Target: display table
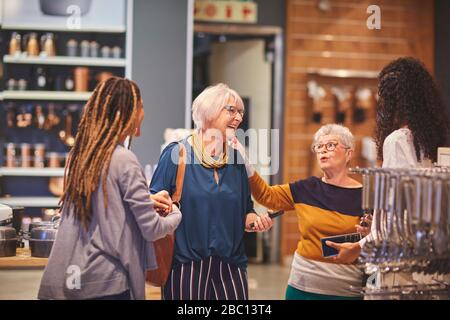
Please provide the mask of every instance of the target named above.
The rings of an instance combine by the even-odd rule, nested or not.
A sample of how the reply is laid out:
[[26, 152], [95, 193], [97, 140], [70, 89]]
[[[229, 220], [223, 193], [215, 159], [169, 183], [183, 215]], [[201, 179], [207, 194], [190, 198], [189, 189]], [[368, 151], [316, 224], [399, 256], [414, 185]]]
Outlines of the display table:
[[44, 268], [47, 264], [48, 258], [37, 258], [31, 256], [31, 252], [29, 248], [17, 248], [16, 256], [8, 257], [0, 257], [0, 269], [8, 269], [31, 268]]

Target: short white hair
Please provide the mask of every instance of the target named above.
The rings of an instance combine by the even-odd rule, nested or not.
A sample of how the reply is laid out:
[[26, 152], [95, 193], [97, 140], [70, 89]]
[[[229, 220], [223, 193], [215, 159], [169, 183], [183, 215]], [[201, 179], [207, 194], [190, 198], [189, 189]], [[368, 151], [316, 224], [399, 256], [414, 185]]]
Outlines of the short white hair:
[[323, 126], [315, 133], [312, 145], [315, 145], [321, 137], [328, 135], [333, 135], [337, 136], [342, 144], [349, 149], [354, 150], [355, 146], [354, 138], [352, 133], [347, 127], [337, 124], [328, 124]]
[[244, 109], [244, 105], [242, 99], [236, 91], [230, 88], [226, 84], [220, 83], [215, 85], [207, 87], [206, 89], [199, 94], [193, 102], [192, 109], [192, 115], [196, 128], [202, 128], [213, 120], [217, 118], [222, 109], [231, 95], [234, 98], [238, 108]]

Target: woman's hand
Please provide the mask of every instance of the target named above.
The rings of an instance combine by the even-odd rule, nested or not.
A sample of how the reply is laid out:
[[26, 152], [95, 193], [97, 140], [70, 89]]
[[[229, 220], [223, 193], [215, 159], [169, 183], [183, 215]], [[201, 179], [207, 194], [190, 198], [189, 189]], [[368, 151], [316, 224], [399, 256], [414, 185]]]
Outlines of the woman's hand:
[[362, 234], [363, 237], [367, 236], [370, 232], [371, 230], [372, 220], [372, 216], [370, 215], [366, 215], [362, 217], [361, 216], [360, 225], [355, 225], [356, 229], [357, 232]]
[[246, 157], [246, 153], [245, 148], [240, 142], [237, 138], [238, 137], [232, 137], [234, 138], [230, 140], [230, 146], [235, 149], [239, 152], [244, 159]]
[[339, 251], [339, 252], [338, 256], [334, 257], [330, 257], [329, 259], [331, 259], [337, 263], [346, 264], [351, 264], [356, 261], [360, 254], [361, 250], [361, 248], [358, 242], [354, 243], [349, 242], [345, 243], [335, 243], [330, 241], [326, 241], [326, 244], [331, 247]]
[[166, 190], [163, 190], [155, 194], [150, 195], [150, 197], [153, 202], [154, 207], [157, 213], [161, 215], [162, 216], [166, 216], [172, 211], [172, 207], [173, 203], [171, 198], [169, 194]]
[[245, 147], [244, 147], [237, 138], [238, 137], [234, 137], [230, 142], [230, 146], [238, 151], [241, 155], [244, 160], [246, 169], [247, 175], [249, 178], [253, 176], [255, 172], [255, 169], [252, 164], [251, 165], [249, 159], [247, 156]]
[[246, 226], [245, 230], [248, 232], [261, 232], [269, 230], [273, 225], [273, 221], [269, 216], [268, 214], [262, 215], [261, 216], [256, 214], [257, 213], [248, 213], [246, 217]]

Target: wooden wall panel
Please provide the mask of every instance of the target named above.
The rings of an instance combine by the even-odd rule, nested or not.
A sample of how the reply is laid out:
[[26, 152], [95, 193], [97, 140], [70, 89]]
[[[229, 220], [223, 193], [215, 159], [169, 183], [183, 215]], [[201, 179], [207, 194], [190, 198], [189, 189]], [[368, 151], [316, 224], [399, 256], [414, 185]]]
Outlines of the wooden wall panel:
[[[318, 170], [315, 160], [310, 148], [314, 132], [323, 124], [335, 122], [334, 98], [329, 92], [330, 86], [364, 86], [376, 88], [376, 79], [340, 79], [313, 75], [308, 73], [309, 68], [317, 68], [379, 71], [393, 59], [403, 56], [414, 56], [422, 60], [431, 72], [434, 68], [434, 1], [410, 0], [370, 0], [330, 0], [331, 9], [328, 13], [319, 10], [317, 0], [287, 0], [287, 8], [285, 94], [284, 147], [284, 170], [283, 177], [285, 182], [306, 178]], [[345, 123], [352, 131], [356, 139], [356, 153], [351, 165], [365, 165], [360, 153], [363, 136], [373, 136], [375, 111], [373, 107], [367, 115], [368, 121], [355, 125], [351, 120], [351, 110], [347, 114]], [[283, 256], [292, 255], [297, 246], [298, 236], [298, 222], [295, 214], [291, 213], [282, 217], [282, 242], [281, 251]], [[327, 95], [321, 103], [323, 118], [321, 124], [314, 124], [311, 120], [311, 101], [307, 94], [306, 85], [308, 81], [313, 79], [325, 87]], [[369, 30], [366, 26], [368, 15], [366, 11], [370, 4], [378, 4], [381, 9], [381, 30]]]

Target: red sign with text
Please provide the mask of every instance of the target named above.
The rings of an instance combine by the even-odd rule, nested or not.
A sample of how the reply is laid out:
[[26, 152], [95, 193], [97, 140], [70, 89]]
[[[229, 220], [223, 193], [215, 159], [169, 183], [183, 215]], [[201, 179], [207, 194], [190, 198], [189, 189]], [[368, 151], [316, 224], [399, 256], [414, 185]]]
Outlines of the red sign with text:
[[196, 0], [194, 10], [194, 19], [197, 21], [210, 21], [219, 22], [242, 23], [257, 23], [257, 4], [253, 2], [233, 1], [225, 1], [203, 0]]

